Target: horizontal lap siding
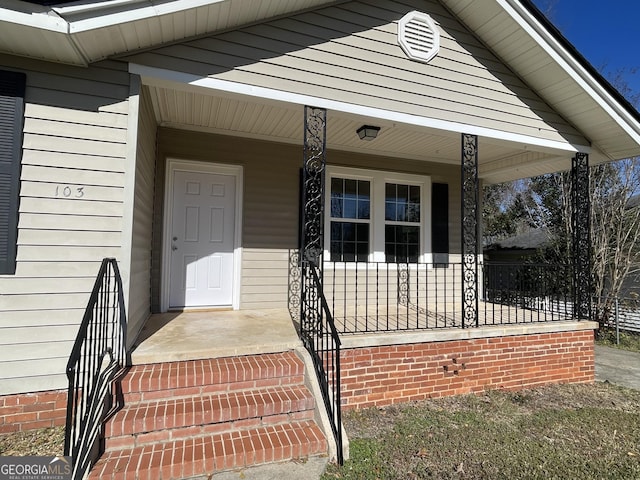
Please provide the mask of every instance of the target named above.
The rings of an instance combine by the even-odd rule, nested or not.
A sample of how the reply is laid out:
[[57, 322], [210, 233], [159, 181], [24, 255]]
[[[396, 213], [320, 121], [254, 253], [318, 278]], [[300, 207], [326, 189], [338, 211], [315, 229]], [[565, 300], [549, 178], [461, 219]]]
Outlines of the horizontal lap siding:
[[75, 68], [1, 56], [3, 66], [27, 73], [27, 83], [21, 180], [16, 275], [0, 277], [0, 394], [64, 388], [66, 384], [65, 366], [102, 259], [106, 256], [121, 257], [124, 176], [126, 150], [129, 79], [125, 64], [105, 62], [89, 68]]
[[[553, 111], [436, 1], [382, 2], [376, 0], [346, 3], [281, 19], [132, 56], [133, 62], [238, 82], [394, 111], [430, 118], [457, 122], [558, 141], [585, 142], [579, 133]], [[439, 54], [428, 64], [412, 61], [405, 56], [397, 42], [397, 22], [406, 13], [415, 9], [429, 13], [441, 27], [441, 48]]]
[[146, 88], [142, 88], [139, 99], [139, 110], [137, 152], [134, 195], [133, 224], [130, 279], [128, 318], [128, 342], [130, 346], [150, 313], [151, 293], [151, 255], [154, 197], [156, 149], [156, 122], [148, 92]]
[[[299, 188], [299, 174], [302, 160], [302, 147], [255, 140], [161, 128], [159, 138], [159, 147], [161, 162], [168, 157], [242, 165], [244, 176], [241, 307], [245, 309], [260, 308], [283, 308], [287, 306], [289, 265], [290, 253], [298, 246]], [[452, 221], [450, 234], [451, 252], [458, 252], [459, 234], [456, 225], [459, 221], [459, 202], [455, 197], [459, 189], [459, 167], [446, 165], [335, 151], [327, 151], [327, 162], [336, 165], [429, 175], [433, 181], [450, 183], [449, 217]], [[154, 266], [161, 262], [161, 248], [153, 248]], [[154, 302], [156, 306], [159, 298], [159, 285], [156, 281], [154, 289]], [[157, 180], [157, 186], [164, 185], [164, 178]], [[153, 245], [161, 245], [160, 239], [156, 237]], [[157, 198], [156, 207], [161, 208]]]

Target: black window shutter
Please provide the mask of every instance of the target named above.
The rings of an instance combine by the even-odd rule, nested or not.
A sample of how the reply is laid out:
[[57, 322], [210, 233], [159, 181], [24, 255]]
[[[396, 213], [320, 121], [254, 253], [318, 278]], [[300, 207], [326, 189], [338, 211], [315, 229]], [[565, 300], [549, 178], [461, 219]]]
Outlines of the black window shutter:
[[0, 274], [14, 274], [16, 266], [17, 236], [19, 198], [19, 188], [24, 108], [24, 100], [26, 81], [26, 75], [22, 73], [5, 71], [0, 71]]
[[449, 261], [449, 217], [448, 213], [449, 209], [449, 203], [448, 184], [434, 183], [432, 185], [432, 241], [433, 261], [435, 266], [447, 266]]

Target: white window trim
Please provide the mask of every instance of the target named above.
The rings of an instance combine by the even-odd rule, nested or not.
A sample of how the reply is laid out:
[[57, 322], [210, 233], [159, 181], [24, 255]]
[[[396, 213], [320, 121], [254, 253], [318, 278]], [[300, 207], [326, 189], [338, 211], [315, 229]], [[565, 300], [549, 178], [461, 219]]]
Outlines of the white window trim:
[[[421, 217], [420, 221], [421, 233], [421, 240], [419, 262], [428, 264], [432, 263], [431, 226], [431, 177], [426, 175], [418, 175], [386, 171], [381, 171], [328, 165], [326, 170], [325, 207], [324, 232], [324, 258], [328, 263], [330, 259], [330, 229], [331, 217], [330, 213], [331, 197], [331, 178], [335, 177], [370, 181], [370, 207], [371, 217], [369, 222], [371, 226], [370, 237], [370, 250], [367, 262], [385, 262], [385, 210], [384, 206], [385, 198], [385, 183], [392, 183], [416, 185], [421, 186]], [[347, 262], [344, 264], [348, 265], [356, 262]]]

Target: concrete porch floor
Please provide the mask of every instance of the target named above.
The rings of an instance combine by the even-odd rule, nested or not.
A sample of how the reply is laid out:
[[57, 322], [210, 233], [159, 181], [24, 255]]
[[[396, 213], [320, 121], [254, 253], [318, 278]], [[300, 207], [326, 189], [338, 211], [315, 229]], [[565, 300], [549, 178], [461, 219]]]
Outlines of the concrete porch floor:
[[141, 364], [223, 357], [286, 351], [302, 345], [293, 322], [287, 309], [263, 309], [265, 310], [205, 311], [173, 312], [152, 315], [147, 321], [140, 334], [132, 354], [132, 364]]

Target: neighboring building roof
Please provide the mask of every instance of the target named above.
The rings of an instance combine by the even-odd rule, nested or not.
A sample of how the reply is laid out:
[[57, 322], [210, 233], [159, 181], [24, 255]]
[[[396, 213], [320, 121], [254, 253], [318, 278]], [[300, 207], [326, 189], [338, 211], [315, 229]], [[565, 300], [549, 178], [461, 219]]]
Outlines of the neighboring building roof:
[[545, 245], [550, 240], [550, 232], [545, 228], [537, 228], [504, 239], [500, 241], [492, 243], [484, 248], [485, 251], [499, 250], [503, 249], [522, 250], [535, 250]]
[[635, 195], [631, 197], [628, 199], [625, 209], [632, 209], [640, 205], [640, 195]]

